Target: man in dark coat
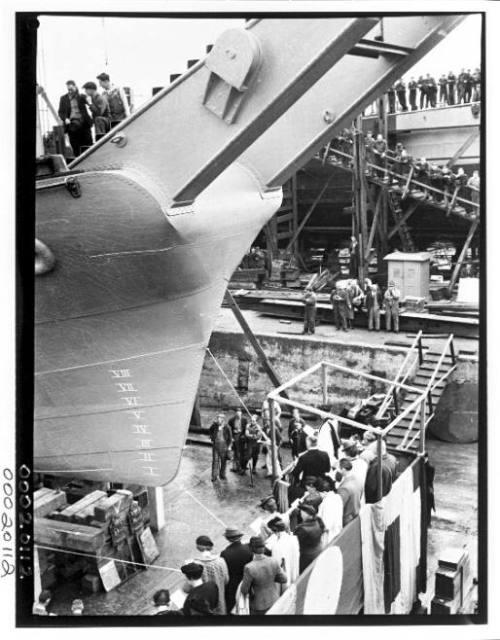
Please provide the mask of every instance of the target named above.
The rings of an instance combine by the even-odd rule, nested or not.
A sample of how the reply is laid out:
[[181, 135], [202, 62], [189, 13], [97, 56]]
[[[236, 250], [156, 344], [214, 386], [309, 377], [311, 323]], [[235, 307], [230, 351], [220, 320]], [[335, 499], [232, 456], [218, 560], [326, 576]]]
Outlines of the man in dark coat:
[[472, 74], [469, 68], [465, 74], [464, 81], [464, 95], [465, 103], [470, 103], [472, 98], [473, 80]]
[[233, 443], [233, 462], [232, 471], [239, 472], [243, 467], [243, 454], [242, 439], [248, 422], [246, 417], [242, 416], [242, 410], [239, 406], [235, 411], [235, 415], [227, 422], [231, 430]]
[[448, 105], [455, 105], [455, 95], [456, 77], [454, 73], [450, 71], [447, 77], [447, 85]]
[[299, 563], [299, 572], [302, 573], [315, 559], [322, 552], [322, 537], [325, 530], [325, 526], [322, 520], [317, 515], [316, 509], [312, 506], [308, 504], [302, 504], [298, 507], [301, 513], [302, 522], [295, 529], [293, 534], [297, 536], [299, 543], [300, 556]]
[[93, 144], [91, 132], [92, 121], [87, 110], [87, 102], [86, 97], [78, 92], [78, 88], [73, 80], [66, 81], [67, 93], [61, 96], [59, 105], [58, 114], [65, 126], [65, 131], [68, 135], [75, 158], [80, 155], [82, 146], [90, 146]]
[[439, 100], [440, 104], [444, 106], [448, 104], [448, 97], [447, 86], [448, 82], [445, 74], [443, 73], [440, 77], [438, 81], [439, 87]]
[[305, 452], [307, 448], [306, 443], [306, 435], [304, 431], [305, 423], [301, 417], [298, 409], [294, 407], [291, 420], [289, 421], [288, 432], [288, 436], [291, 447], [292, 456], [295, 460], [301, 453]]
[[212, 444], [212, 481], [216, 481], [219, 476], [221, 480], [226, 480], [226, 466], [229, 450], [232, 444], [232, 436], [230, 428], [225, 422], [225, 417], [223, 413], [220, 413], [217, 418], [212, 424], [209, 429], [209, 433]]
[[417, 82], [416, 82], [414, 77], [411, 77], [410, 81], [408, 82], [409, 98], [410, 106], [412, 111], [417, 109]]
[[106, 97], [97, 93], [97, 85], [93, 82], [88, 82], [83, 85], [83, 88], [87, 96], [87, 103], [92, 115], [95, 128], [95, 137], [96, 141], [102, 138], [110, 129], [110, 112], [108, 103]]
[[419, 90], [419, 106], [421, 111], [426, 105], [427, 101], [427, 85], [423, 76], [421, 75], [418, 80], [417, 86]]
[[[364, 487], [366, 503], [375, 503], [379, 501], [378, 483], [379, 471], [378, 454], [377, 452], [378, 444], [376, 440], [371, 439], [370, 443], [364, 451], [371, 450], [373, 455], [368, 465]], [[390, 492], [393, 483], [397, 476], [397, 461], [395, 457], [387, 452], [385, 442], [382, 440], [382, 496], [386, 496]], [[373, 434], [369, 435], [373, 438]]]
[[235, 598], [238, 585], [242, 581], [244, 568], [253, 558], [253, 554], [248, 544], [242, 544], [241, 540], [243, 533], [236, 528], [227, 528], [224, 535], [230, 544], [221, 552], [221, 556], [227, 564], [229, 576], [229, 581], [225, 588], [225, 596], [227, 611], [230, 614], [235, 604]]
[[214, 615], [214, 611], [217, 606], [219, 599], [219, 594], [217, 585], [212, 581], [202, 582], [203, 566], [194, 562], [181, 566], [181, 571], [186, 577], [191, 589], [184, 602], [183, 609], [184, 616]]
[[395, 89], [400, 107], [403, 112], [408, 110], [406, 98], [406, 85], [401, 78], [395, 85]]
[[388, 113], [393, 114], [391, 113], [395, 113], [395, 103], [396, 93], [395, 88], [396, 87], [392, 86], [388, 89], [387, 93], [388, 105]]
[[330, 458], [327, 453], [318, 449], [317, 437], [308, 436], [306, 441], [308, 450], [299, 456], [297, 463], [292, 472], [293, 477], [297, 481], [301, 480], [303, 485], [305, 478], [309, 476], [322, 477], [331, 470]]

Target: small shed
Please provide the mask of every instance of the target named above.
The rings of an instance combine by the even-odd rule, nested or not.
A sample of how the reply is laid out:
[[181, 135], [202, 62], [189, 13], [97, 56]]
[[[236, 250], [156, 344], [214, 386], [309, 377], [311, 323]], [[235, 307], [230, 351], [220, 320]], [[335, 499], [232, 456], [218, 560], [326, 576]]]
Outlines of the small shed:
[[419, 297], [429, 299], [430, 264], [430, 254], [426, 252], [416, 252], [408, 253], [396, 251], [384, 257], [388, 264], [388, 281], [393, 280], [401, 292], [401, 300], [408, 296]]

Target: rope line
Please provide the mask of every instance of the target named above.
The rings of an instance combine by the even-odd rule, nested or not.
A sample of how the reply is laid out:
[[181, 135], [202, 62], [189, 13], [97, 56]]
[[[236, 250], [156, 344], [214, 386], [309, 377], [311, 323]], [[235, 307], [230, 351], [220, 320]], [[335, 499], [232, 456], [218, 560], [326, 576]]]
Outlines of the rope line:
[[188, 490], [184, 490], [184, 492], [188, 495], [198, 504], [210, 515], [216, 520], [223, 526], [227, 529], [227, 524], [224, 522], [209, 509], [201, 502], [191, 494]]
[[99, 556], [77, 551], [63, 549], [35, 543], [36, 548], [79, 556], [91, 558], [95, 560], [108, 560], [125, 564], [138, 566], [147, 568], [148, 569], [150, 568], [179, 573], [183, 573], [178, 569], [172, 568], [159, 565], [155, 565], [136, 562], [105, 556]]
[[207, 346], [206, 350], [212, 358], [214, 360], [215, 364], [225, 379], [235, 395], [249, 417], [252, 415], [250, 411], [240, 396], [238, 392], [226, 374], [213, 354]]

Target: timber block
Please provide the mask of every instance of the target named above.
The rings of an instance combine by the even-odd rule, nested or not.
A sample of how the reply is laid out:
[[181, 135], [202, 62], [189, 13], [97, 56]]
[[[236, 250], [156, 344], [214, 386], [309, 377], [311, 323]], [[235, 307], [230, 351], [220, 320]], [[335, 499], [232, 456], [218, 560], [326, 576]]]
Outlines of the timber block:
[[78, 550], [93, 553], [98, 552], [103, 545], [105, 536], [103, 531], [94, 527], [79, 524], [47, 519], [48, 518], [35, 518], [34, 527], [34, 539], [36, 543], [60, 548]]
[[94, 519], [98, 521], [105, 522], [109, 521], [114, 516], [124, 512], [127, 512], [132, 502], [133, 497], [131, 492], [124, 492], [123, 489], [104, 500], [99, 502], [99, 505], [96, 505], [94, 512]]
[[41, 494], [39, 492], [44, 490], [42, 489], [34, 493], [33, 515], [36, 517], [44, 517], [57, 509], [65, 508], [67, 504], [67, 500], [65, 491], [49, 489]]
[[60, 512], [59, 516], [61, 520], [68, 522], [73, 520], [75, 515], [79, 512], [85, 509], [94, 503], [106, 496], [105, 492], [98, 490], [93, 491], [76, 502], [75, 502]]

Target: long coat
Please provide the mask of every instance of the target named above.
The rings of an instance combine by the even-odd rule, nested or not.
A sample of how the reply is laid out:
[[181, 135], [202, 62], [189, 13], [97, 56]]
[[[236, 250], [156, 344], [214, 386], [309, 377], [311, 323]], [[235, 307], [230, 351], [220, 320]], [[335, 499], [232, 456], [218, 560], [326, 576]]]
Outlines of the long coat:
[[228, 614], [230, 613], [235, 604], [235, 597], [237, 588], [243, 577], [244, 566], [253, 560], [253, 555], [247, 544], [242, 544], [240, 540], [230, 544], [221, 552], [221, 556], [225, 561], [228, 569], [229, 577], [229, 581], [225, 588], [225, 597]]
[[277, 559], [271, 557], [263, 556], [253, 560], [244, 567], [244, 573], [241, 590], [244, 595], [250, 593], [250, 607], [251, 611], [265, 611], [271, 607], [280, 595], [280, 591], [279, 584], [286, 584], [288, 578], [281, 568]]
[[[78, 106], [82, 116], [82, 122], [85, 127], [90, 128], [92, 124], [92, 121], [87, 109], [87, 102], [85, 96], [79, 93], [76, 94]], [[70, 94], [65, 94], [61, 96], [59, 104], [58, 113], [59, 117], [64, 121], [70, 118], [71, 110]], [[65, 124], [65, 132], [69, 126]]]

